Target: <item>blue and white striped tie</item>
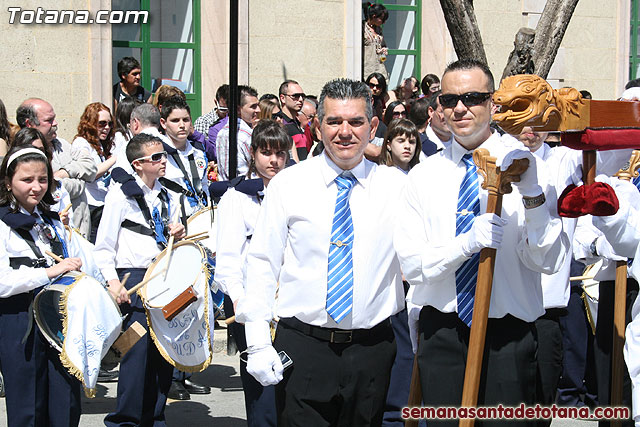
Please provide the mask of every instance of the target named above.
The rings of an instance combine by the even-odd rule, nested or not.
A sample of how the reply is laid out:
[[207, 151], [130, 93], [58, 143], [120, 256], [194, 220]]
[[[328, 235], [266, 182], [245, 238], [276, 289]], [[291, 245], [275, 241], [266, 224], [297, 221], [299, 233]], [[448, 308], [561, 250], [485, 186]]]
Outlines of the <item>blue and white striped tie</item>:
[[357, 180], [352, 176], [347, 176], [343, 173], [335, 179], [338, 189], [332, 229], [328, 260], [328, 283], [326, 309], [328, 313], [336, 322], [340, 322], [352, 310], [353, 290], [353, 273], [352, 252], [354, 232], [349, 202], [350, 191]]
[[[462, 183], [460, 187], [459, 194], [456, 217], [456, 236], [470, 230], [477, 215], [480, 211], [477, 169], [472, 159], [472, 154], [466, 154], [462, 159], [466, 167], [465, 175]], [[470, 327], [471, 325], [478, 270], [479, 262], [479, 253], [474, 253], [456, 272], [456, 282], [457, 310], [459, 318]]]

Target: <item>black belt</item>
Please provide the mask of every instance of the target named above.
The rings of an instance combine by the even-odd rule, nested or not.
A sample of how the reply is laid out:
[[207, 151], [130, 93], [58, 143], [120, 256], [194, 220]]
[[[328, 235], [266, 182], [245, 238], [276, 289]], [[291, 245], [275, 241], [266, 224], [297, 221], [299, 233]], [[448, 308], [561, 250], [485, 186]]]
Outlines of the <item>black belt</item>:
[[353, 343], [381, 336], [381, 337], [388, 333], [391, 327], [391, 323], [388, 318], [373, 327], [369, 329], [360, 329], [348, 330], [333, 328], [328, 328], [316, 326], [305, 323], [294, 317], [290, 318], [280, 318], [277, 324], [288, 328], [293, 329], [315, 338], [332, 343], [341, 344]]

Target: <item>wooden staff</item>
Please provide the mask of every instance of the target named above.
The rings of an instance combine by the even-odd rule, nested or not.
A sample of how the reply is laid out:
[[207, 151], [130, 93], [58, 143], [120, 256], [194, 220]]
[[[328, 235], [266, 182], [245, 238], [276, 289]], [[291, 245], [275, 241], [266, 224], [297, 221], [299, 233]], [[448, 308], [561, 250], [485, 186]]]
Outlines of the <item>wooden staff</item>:
[[[422, 406], [422, 393], [419, 374], [418, 359], [417, 352], [414, 356], [414, 359], [412, 371], [412, 375], [410, 385], [410, 389], [407, 406], [410, 408], [413, 407], [418, 407]], [[405, 421], [405, 427], [417, 427], [419, 424], [419, 420], [410, 418]]]
[[[610, 406], [614, 407], [622, 405], [623, 378], [623, 369], [624, 365], [623, 356], [626, 310], [627, 278], [627, 261], [616, 261], [616, 272], [614, 298], [613, 339], [612, 345]], [[629, 162], [620, 170], [615, 174], [619, 179], [627, 181], [639, 176], [637, 169], [640, 165], [640, 151], [634, 150], [631, 155]], [[610, 425], [621, 425], [620, 420], [612, 420]]]
[[[496, 249], [490, 248], [483, 248], [480, 253], [480, 257], [468, 353], [466, 364], [461, 407], [476, 407], [479, 386], [482, 370], [482, 364], [489, 310], [496, 253]], [[501, 171], [496, 165], [496, 158], [490, 156], [488, 150], [480, 148], [474, 151], [473, 158], [479, 173], [484, 177], [482, 188], [488, 190], [487, 212], [500, 216], [502, 209], [502, 196], [511, 192], [510, 182], [519, 181], [519, 176], [526, 171], [529, 163], [527, 159], [514, 160], [511, 166], [505, 171]], [[475, 418], [460, 419], [459, 426], [473, 427]]]

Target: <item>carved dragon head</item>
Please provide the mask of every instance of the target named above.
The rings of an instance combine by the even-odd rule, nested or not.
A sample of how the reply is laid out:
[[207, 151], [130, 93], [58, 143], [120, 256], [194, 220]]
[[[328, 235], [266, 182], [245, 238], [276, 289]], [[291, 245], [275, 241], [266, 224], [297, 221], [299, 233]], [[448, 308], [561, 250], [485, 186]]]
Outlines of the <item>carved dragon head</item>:
[[536, 75], [516, 75], [503, 79], [498, 90], [493, 94], [493, 101], [499, 110], [494, 114], [493, 119], [507, 132], [511, 134], [519, 134], [524, 126], [541, 127], [547, 125], [553, 112], [558, 112], [554, 100], [554, 92], [551, 86], [543, 79]]

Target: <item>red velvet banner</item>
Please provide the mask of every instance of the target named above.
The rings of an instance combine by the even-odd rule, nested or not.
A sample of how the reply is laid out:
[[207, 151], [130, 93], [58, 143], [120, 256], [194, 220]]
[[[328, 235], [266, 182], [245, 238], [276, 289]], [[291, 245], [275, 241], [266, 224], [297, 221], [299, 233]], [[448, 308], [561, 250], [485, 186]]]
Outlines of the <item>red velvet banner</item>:
[[561, 135], [561, 144], [577, 150], [598, 150], [602, 151], [606, 150], [627, 149], [640, 149], [640, 129], [632, 128], [627, 128], [623, 129], [587, 129], [583, 131], [575, 132], [563, 132]]

